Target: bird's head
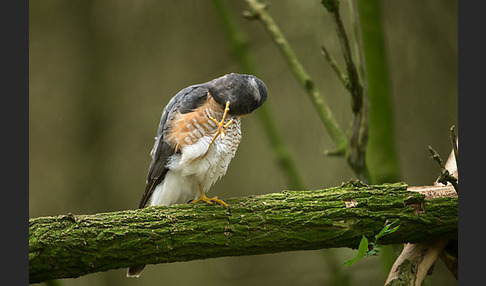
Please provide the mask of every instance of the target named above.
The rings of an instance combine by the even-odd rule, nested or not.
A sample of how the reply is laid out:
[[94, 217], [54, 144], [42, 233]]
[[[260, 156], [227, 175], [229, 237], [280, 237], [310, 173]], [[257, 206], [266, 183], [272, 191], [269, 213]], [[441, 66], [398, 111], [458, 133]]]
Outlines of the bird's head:
[[262, 105], [267, 100], [267, 89], [265, 84], [258, 78], [252, 75], [231, 73], [215, 79], [209, 82], [209, 92], [216, 102], [225, 107], [227, 101], [230, 101], [230, 106], [229, 114], [239, 116], [249, 114]]

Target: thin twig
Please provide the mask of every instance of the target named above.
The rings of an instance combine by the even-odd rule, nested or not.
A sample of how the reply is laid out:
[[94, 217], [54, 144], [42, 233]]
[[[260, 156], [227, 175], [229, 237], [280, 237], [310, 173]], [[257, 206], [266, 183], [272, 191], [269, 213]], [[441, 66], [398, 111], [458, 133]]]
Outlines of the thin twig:
[[365, 54], [365, 50], [363, 40], [363, 35], [362, 31], [360, 15], [358, 7], [358, 0], [350, 0], [350, 18], [352, 30], [352, 38], [354, 43], [355, 53], [355, 59], [356, 65], [358, 69], [358, 74], [362, 84], [363, 88], [363, 94], [365, 100], [367, 98], [368, 88], [368, 81], [366, 65]]
[[328, 62], [331, 67], [342, 83], [346, 89], [351, 90], [351, 87], [349, 79], [346, 74], [342, 70], [337, 62], [330, 54], [324, 46], [321, 46], [321, 50], [324, 57]]
[[439, 154], [429, 145], [428, 148], [431, 154], [432, 154], [432, 158], [439, 164], [441, 171], [440, 169], [440, 174], [437, 180], [438, 182], [444, 184], [445, 186], [448, 182], [452, 184], [457, 193], [458, 193], [458, 188], [457, 179], [447, 170], [443, 161]]
[[382, 8], [383, 4], [381, 1], [370, 1], [348, 0], [349, 4], [351, 26], [350, 33], [353, 55], [359, 71], [359, 77], [363, 87], [363, 104], [364, 112], [363, 116], [362, 129], [366, 126], [367, 130], [363, 130], [363, 136], [369, 131], [369, 137], [366, 143], [366, 164], [370, 171], [371, 183], [378, 183], [400, 181], [400, 173], [396, 149], [393, 119], [393, 110], [391, 100], [389, 73], [386, 47]]
[[279, 49], [294, 75], [306, 92], [317, 112], [319, 117], [323, 123], [331, 137], [339, 149], [346, 148], [347, 139], [341, 128], [340, 128], [334, 115], [320, 92], [314, 82], [298, 60], [294, 52], [271, 16], [265, 11], [266, 5], [257, 0], [245, 0], [250, 7], [250, 11], [244, 14], [246, 18], [251, 20], [258, 19], [263, 25]]
[[[356, 65], [353, 59], [348, 36], [344, 27], [339, 10], [339, 1], [329, 0], [323, 0], [322, 4], [332, 16], [335, 27], [339, 40], [344, 59], [346, 63], [347, 76], [349, 88], [345, 85], [351, 93], [351, 106], [353, 114], [350, 130], [348, 137], [348, 162], [360, 179], [369, 181], [369, 173], [365, 161], [366, 146], [368, 137], [368, 115], [367, 104], [364, 104], [363, 93], [363, 89]], [[357, 39], [357, 44], [361, 46]]]
[[[362, 99], [362, 112], [361, 114], [362, 120], [359, 133], [359, 145], [362, 150], [367, 148], [369, 133], [368, 131], [369, 127], [369, 99], [368, 95], [369, 91], [368, 84], [368, 78], [366, 68], [365, 51], [361, 27], [361, 23], [357, 0], [350, 0], [350, 8], [352, 27], [352, 37], [355, 44], [356, 56], [354, 62], [355, 69], [357, 69], [358, 77], [358, 83], [360, 91], [360, 96]], [[364, 152], [362, 156], [365, 156]]]
[[344, 59], [346, 63], [347, 71], [351, 87], [352, 107], [353, 113], [357, 113], [361, 110], [363, 102], [363, 89], [360, 82], [358, 72], [352, 56], [349, 40], [342, 21], [341, 16], [338, 9], [328, 10], [332, 15], [335, 25], [336, 32], [341, 45], [342, 50]]

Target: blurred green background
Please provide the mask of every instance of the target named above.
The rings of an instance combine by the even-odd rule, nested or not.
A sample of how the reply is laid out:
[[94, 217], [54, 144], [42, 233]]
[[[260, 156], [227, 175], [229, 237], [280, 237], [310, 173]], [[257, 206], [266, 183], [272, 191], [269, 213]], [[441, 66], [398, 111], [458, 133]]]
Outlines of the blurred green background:
[[[29, 2], [29, 181], [29, 217], [50, 216], [69, 213], [88, 214], [136, 208], [143, 192], [155, 135], [162, 110], [173, 95], [186, 86], [207, 81], [230, 72], [242, 72], [232, 53], [212, 1], [126, 1], [114, 0], [80, 1], [45, 0]], [[391, 87], [394, 121], [401, 179], [411, 185], [431, 184], [437, 178], [438, 168], [431, 158], [426, 146], [431, 145], [446, 159], [450, 151], [449, 128], [458, 123], [458, 1], [381, 1]], [[222, 258], [161, 265], [148, 265], [140, 279], [126, 279], [124, 269], [92, 274], [80, 278], [62, 280], [63, 285], [268, 285], [339, 285], [332, 281], [337, 273], [348, 275], [350, 285], [381, 285], [386, 275], [379, 257], [371, 257], [348, 268], [340, 263], [355, 254], [349, 249], [292, 252], [268, 255]], [[309, 189], [326, 188], [355, 177], [343, 157], [326, 157], [322, 151], [335, 147], [309, 101], [260, 23], [243, 19], [240, 14], [249, 7], [242, 1], [227, 1], [233, 16], [245, 33], [261, 79], [267, 84], [270, 96], [266, 104], [271, 106], [280, 131], [287, 142]], [[318, 1], [274, 1], [269, 1], [269, 10], [299, 58], [326, 98], [342, 128], [348, 128], [351, 116], [350, 97], [321, 54], [320, 47], [323, 43], [344, 68], [339, 46], [330, 16]], [[277, 192], [290, 188], [276, 161], [258, 117], [253, 114], [244, 118], [242, 124], [243, 139], [225, 177], [211, 188], [210, 194], [225, 198]], [[440, 260], [428, 281], [429, 285], [458, 285]], [[347, 26], [349, 17], [348, 1], [342, 1], [342, 13]]]

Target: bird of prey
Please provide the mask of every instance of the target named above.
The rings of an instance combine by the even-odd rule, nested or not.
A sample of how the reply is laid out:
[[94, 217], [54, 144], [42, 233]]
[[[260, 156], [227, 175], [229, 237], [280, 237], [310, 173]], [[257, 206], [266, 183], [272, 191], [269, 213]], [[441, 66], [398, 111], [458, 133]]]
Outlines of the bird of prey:
[[[140, 201], [139, 208], [143, 208], [147, 206], [180, 204], [189, 202], [194, 203], [202, 201], [211, 204], [217, 203], [228, 209], [228, 205], [217, 197], [209, 198], [205, 195], [213, 184], [225, 174], [231, 160], [234, 156], [241, 139], [241, 123], [240, 118], [252, 112], [263, 104], [267, 98], [267, 88], [263, 81], [252, 75], [231, 73], [204, 83], [192, 85], [183, 89], [172, 98], [164, 109], [161, 118], [153, 148], [150, 153], [152, 161], [149, 167], [145, 191]], [[145, 265], [136, 265], [130, 267], [127, 272], [127, 277], [139, 277]]]

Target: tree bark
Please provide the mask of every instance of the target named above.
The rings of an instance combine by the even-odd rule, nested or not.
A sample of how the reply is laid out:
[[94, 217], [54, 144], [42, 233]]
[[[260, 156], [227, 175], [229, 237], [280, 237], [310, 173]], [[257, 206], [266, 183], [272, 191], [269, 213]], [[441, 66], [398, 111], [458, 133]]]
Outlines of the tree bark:
[[[405, 244], [401, 253], [392, 266], [388, 276], [385, 282], [385, 286], [421, 286], [427, 275], [431, 274], [434, 265], [439, 255], [443, 260], [456, 279], [458, 279], [457, 262], [457, 239], [450, 242], [442, 239], [437, 241], [429, 240], [430, 241], [413, 244], [409, 243]], [[454, 145], [456, 150], [452, 150], [450, 155], [444, 168], [450, 171], [455, 178], [458, 178], [458, 171], [456, 159], [457, 151], [457, 140]], [[457, 197], [457, 185], [453, 187]], [[436, 180], [434, 186], [442, 185]], [[448, 186], [453, 186], [449, 182]], [[450, 249], [447, 248], [448, 244]]]
[[432, 187], [414, 191], [402, 183], [367, 186], [359, 182], [351, 181], [340, 186], [323, 190], [307, 191], [292, 191], [225, 200], [231, 207], [229, 211], [216, 205], [196, 204], [186, 204], [167, 207], [158, 206], [139, 209], [89, 215], [67, 215], [33, 218], [29, 220], [29, 282], [34, 283], [53, 279], [78, 277], [86, 274], [140, 264], [153, 264], [231, 256], [249, 255], [289, 251], [344, 247], [357, 248], [362, 236], [372, 237], [382, 229], [385, 223], [401, 224], [399, 230], [380, 239], [380, 244], [394, 244], [410, 242], [420, 242], [441, 239], [457, 239], [458, 202], [452, 187]]

